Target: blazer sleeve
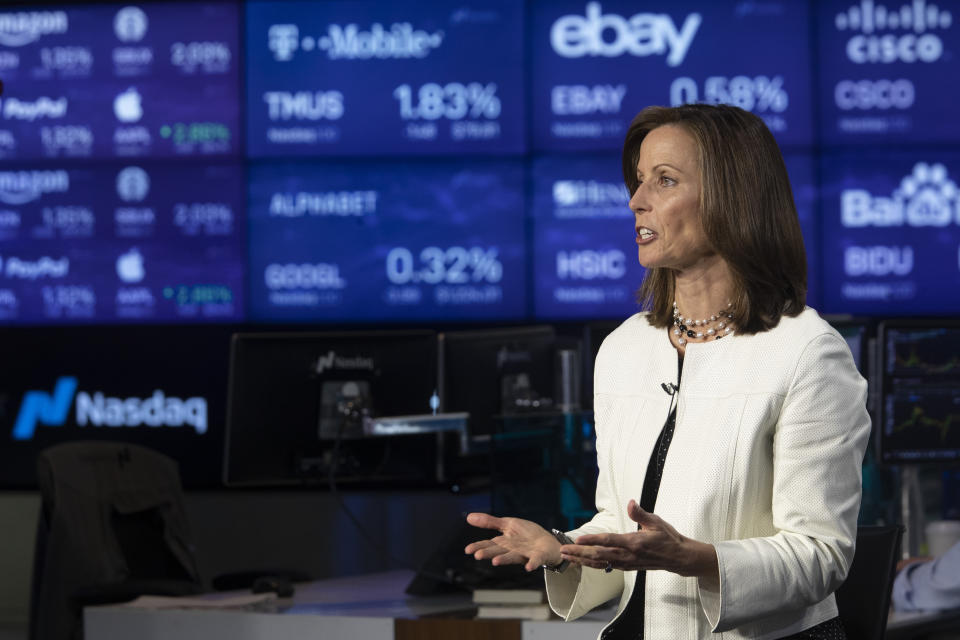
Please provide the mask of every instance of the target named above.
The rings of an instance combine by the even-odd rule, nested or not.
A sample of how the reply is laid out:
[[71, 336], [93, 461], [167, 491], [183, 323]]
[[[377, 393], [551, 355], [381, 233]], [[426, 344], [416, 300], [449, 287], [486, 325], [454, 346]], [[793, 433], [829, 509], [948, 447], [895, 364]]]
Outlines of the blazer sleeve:
[[954, 609], [960, 607], [960, 543], [956, 543], [943, 555], [931, 561], [913, 564], [906, 567], [897, 574], [893, 587], [892, 596], [894, 608], [898, 611], [933, 611]]
[[[624, 585], [623, 571], [608, 572], [572, 564], [562, 574], [544, 570], [549, 605], [555, 613], [567, 620], [574, 620], [621, 593]], [[612, 480], [609, 451], [611, 435], [607, 426], [609, 411], [609, 398], [604, 394], [595, 394], [594, 404], [597, 445], [598, 480], [596, 494], [596, 515], [581, 527], [567, 533], [573, 539], [585, 534], [618, 532], [618, 518], [616, 514], [615, 487]]]
[[772, 517], [776, 535], [715, 543], [720, 573], [719, 593], [699, 586], [702, 608], [715, 632], [725, 631], [780, 611], [807, 607], [828, 597], [844, 581], [853, 558], [861, 491], [861, 466], [870, 431], [870, 419], [866, 409], [867, 384], [857, 370], [845, 341], [837, 334], [829, 333], [814, 337], [802, 351], [776, 423], [773, 439], [773, 492]]

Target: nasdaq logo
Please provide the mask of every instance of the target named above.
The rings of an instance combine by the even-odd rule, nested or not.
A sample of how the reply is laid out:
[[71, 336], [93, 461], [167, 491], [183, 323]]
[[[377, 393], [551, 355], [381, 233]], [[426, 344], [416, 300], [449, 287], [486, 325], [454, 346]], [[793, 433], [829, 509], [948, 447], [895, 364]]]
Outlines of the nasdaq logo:
[[150, 178], [146, 171], [139, 167], [135, 166], [131, 166], [125, 168], [118, 173], [116, 179], [116, 188], [118, 196], [125, 202], [138, 202], [144, 200], [149, 193], [150, 185]]
[[[948, 30], [952, 25], [952, 14], [932, 4], [928, 5], [925, 0], [916, 0], [895, 10], [876, 3], [872, 0], [861, 0], [860, 4], [851, 6], [844, 12], [836, 14], [834, 22], [838, 31], [860, 31], [847, 41], [846, 52], [849, 60], [858, 64], [877, 63], [882, 64], [923, 62], [930, 63], [941, 59], [944, 51], [943, 40], [932, 30]], [[901, 31], [905, 33], [879, 33], [885, 31]]]
[[35, 11], [33, 12], [0, 13], [0, 45], [15, 47], [23, 46], [39, 40], [41, 36], [56, 34], [65, 34], [68, 30], [68, 18], [65, 11]]
[[319, 356], [314, 366], [316, 374], [321, 374], [329, 370], [346, 370], [359, 371], [366, 370], [373, 371], [375, 367], [373, 358], [360, 355], [352, 356], [338, 356], [335, 351], [330, 350], [327, 354]]
[[166, 395], [162, 390], [155, 390], [149, 398], [126, 398], [110, 397], [99, 391], [92, 393], [77, 391], [78, 383], [77, 378], [65, 376], [58, 378], [52, 394], [44, 391], [28, 391], [24, 396], [12, 433], [13, 440], [28, 440], [33, 437], [38, 425], [57, 427], [64, 426], [67, 422], [71, 405], [75, 397], [76, 424], [81, 427], [91, 426], [126, 427], [178, 427], [189, 425], [200, 435], [207, 431], [207, 402], [202, 396], [183, 399]]
[[32, 101], [8, 98], [2, 101], [2, 114], [5, 119], [25, 120], [31, 122], [40, 118], [59, 119], [66, 115], [68, 107], [68, 101], [66, 97], [54, 99], [42, 96]]
[[684, 60], [702, 20], [700, 13], [690, 13], [685, 19], [682, 27], [678, 30], [672, 18], [667, 14], [638, 13], [629, 18], [614, 14], [603, 14], [600, 2], [589, 2], [586, 6], [586, 15], [563, 15], [552, 25], [550, 33], [551, 46], [558, 55], [568, 58], [579, 58], [587, 56], [617, 57], [628, 53], [637, 57], [665, 54], [667, 66], [679, 66]]
[[78, 383], [77, 378], [73, 377], [62, 377], [57, 380], [52, 394], [42, 391], [29, 391], [25, 394], [13, 429], [12, 436], [14, 440], [28, 440], [32, 438], [38, 423], [47, 426], [61, 426], [65, 424]]
[[960, 191], [955, 183], [948, 178], [946, 168], [941, 164], [921, 163], [916, 164], [911, 174], [905, 177], [890, 197], [876, 196], [862, 189], [847, 189], [841, 192], [841, 221], [844, 227], [855, 228], [872, 226], [883, 227], [907, 226], [914, 227], [945, 227], [952, 223], [960, 226]]
[[62, 170], [46, 170], [42, 171], [0, 171], [0, 202], [11, 205], [22, 205], [37, 199], [48, 193], [61, 193], [69, 191], [70, 184], [68, 172]]
[[914, 262], [913, 248], [909, 246], [900, 247], [876, 246], [868, 247], [852, 246], [846, 248], [844, 252], [844, 266], [846, 275], [854, 277], [867, 275], [872, 276], [886, 276], [890, 275], [903, 276], [910, 274], [913, 270]]
[[139, 7], [133, 6], [128, 6], [119, 10], [115, 16], [113, 25], [116, 37], [123, 42], [137, 42], [143, 39], [146, 33], [148, 25], [148, 19], [146, 14]]

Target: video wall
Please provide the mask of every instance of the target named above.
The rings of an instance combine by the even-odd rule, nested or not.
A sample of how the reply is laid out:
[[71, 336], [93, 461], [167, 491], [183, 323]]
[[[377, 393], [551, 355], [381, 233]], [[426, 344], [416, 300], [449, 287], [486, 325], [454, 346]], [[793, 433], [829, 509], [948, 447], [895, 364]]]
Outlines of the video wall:
[[644, 274], [634, 255], [633, 220], [620, 174], [619, 151], [629, 121], [644, 105], [698, 102], [735, 104], [764, 118], [784, 152], [804, 233], [810, 273], [809, 303], [824, 312], [877, 316], [957, 313], [960, 309], [960, 127], [952, 106], [960, 97], [958, 2], [851, 0], [639, 3], [622, 0], [494, 0], [393, 3], [382, 0], [26, 3], [0, 6], [0, 323], [16, 326], [306, 322], [317, 324], [620, 319], [636, 311], [634, 292]]

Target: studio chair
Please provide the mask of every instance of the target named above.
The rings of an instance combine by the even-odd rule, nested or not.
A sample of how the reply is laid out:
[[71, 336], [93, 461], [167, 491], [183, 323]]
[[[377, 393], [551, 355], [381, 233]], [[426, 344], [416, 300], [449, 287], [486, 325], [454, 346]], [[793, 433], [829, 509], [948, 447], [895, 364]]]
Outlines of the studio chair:
[[902, 525], [885, 526], [858, 526], [855, 555], [847, 577], [836, 593], [838, 611], [849, 640], [883, 640], [885, 632], [897, 562], [900, 556], [901, 542], [904, 529]]
[[29, 640], [74, 640], [82, 638], [82, 608], [88, 605], [127, 601], [142, 595], [188, 595], [201, 591], [199, 572], [190, 537], [177, 464], [169, 457], [141, 446], [126, 443], [81, 441], [56, 445], [39, 453], [37, 467], [41, 501], [33, 575]]

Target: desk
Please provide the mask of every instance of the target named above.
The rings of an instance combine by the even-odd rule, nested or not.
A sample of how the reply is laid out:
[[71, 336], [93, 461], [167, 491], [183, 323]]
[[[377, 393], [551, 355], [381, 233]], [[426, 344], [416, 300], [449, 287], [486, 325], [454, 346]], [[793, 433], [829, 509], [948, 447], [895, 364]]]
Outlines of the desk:
[[[413, 571], [394, 571], [384, 573], [333, 579], [298, 585], [292, 601], [278, 601], [277, 611], [267, 612], [217, 610], [145, 610], [112, 605], [86, 608], [84, 612], [85, 640], [272, 640], [295, 637], [299, 640], [353, 638], [360, 640], [423, 640], [454, 638], [463, 640], [593, 640], [613, 613], [613, 609], [602, 610], [573, 623], [506, 620], [472, 620], [474, 609], [469, 595], [414, 597], [404, 594], [403, 590], [413, 577]], [[209, 594], [214, 600], [220, 594]]]
[[909, 613], [903, 612], [894, 612], [889, 616], [885, 638], [889, 640], [913, 640], [919, 638], [924, 638], [932, 634], [950, 632], [949, 637], [960, 638], [960, 610], [953, 611]]

